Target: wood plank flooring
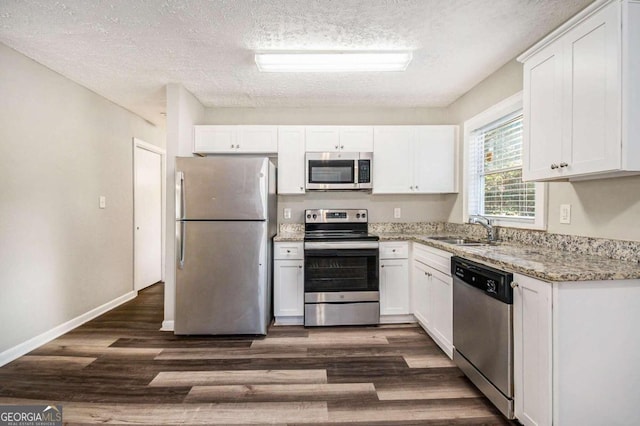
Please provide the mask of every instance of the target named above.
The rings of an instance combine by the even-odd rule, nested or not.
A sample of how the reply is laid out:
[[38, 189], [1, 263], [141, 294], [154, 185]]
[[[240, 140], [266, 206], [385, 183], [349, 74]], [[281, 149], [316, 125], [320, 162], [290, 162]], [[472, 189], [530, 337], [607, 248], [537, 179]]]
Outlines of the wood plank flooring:
[[0, 404], [41, 403], [63, 405], [64, 422], [70, 424], [238, 424], [249, 425], [268, 424], [291, 425], [308, 424], [355, 425], [511, 425], [478, 391], [419, 327], [411, 325], [325, 328], [271, 327], [267, 337], [243, 336], [175, 336], [171, 333], [158, 331], [163, 318], [163, 284], [157, 284], [141, 292], [137, 298], [41, 347], [0, 369]]

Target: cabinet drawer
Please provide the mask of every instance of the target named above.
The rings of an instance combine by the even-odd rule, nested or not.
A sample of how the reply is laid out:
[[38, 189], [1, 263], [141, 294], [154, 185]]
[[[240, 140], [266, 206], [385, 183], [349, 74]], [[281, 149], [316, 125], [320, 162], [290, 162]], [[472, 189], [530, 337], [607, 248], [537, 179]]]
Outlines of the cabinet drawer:
[[417, 243], [413, 243], [413, 258], [418, 261], [428, 265], [441, 272], [451, 277], [451, 253], [446, 251], [434, 248]]
[[379, 244], [379, 255], [380, 259], [408, 259], [408, 242], [384, 242]]
[[274, 243], [274, 259], [304, 259], [303, 243], [289, 243]]

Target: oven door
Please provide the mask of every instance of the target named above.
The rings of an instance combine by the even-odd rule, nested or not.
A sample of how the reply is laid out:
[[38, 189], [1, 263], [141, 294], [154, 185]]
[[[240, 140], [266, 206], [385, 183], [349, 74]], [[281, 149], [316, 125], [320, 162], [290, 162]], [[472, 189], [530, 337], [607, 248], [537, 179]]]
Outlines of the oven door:
[[364, 295], [375, 291], [375, 300], [379, 300], [378, 242], [361, 242], [357, 243], [341, 242], [310, 242], [305, 244], [305, 270], [304, 281], [305, 301], [307, 293], [316, 293], [317, 297], [325, 299], [316, 301], [329, 301], [328, 298], [332, 298], [331, 293], [364, 293], [363, 297], [373, 297]]
[[304, 326], [356, 325], [374, 325], [379, 323], [379, 304], [378, 243], [373, 241], [365, 242], [311, 242], [305, 243], [305, 261]]

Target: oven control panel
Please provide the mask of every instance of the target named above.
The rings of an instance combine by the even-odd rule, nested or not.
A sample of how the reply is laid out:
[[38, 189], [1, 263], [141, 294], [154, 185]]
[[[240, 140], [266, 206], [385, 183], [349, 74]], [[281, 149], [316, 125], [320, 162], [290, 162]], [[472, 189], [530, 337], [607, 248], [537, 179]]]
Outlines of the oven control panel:
[[305, 223], [338, 223], [345, 222], [354, 223], [352, 222], [364, 223], [368, 223], [368, 211], [365, 209], [345, 209], [341, 210], [325, 209], [313, 209], [309, 210], [305, 210]]

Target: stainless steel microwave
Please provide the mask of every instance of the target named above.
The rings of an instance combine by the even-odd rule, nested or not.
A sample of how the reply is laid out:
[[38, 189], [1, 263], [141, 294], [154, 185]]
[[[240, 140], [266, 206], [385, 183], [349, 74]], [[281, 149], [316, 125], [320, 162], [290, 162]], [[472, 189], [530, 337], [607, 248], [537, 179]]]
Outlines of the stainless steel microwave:
[[372, 163], [373, 153], [369, 152], [327, 152], [323, 153], [315, 152], [306, 153], [306, 190], [367, 190], [372, 188], [372, 171], [371, 167]]

